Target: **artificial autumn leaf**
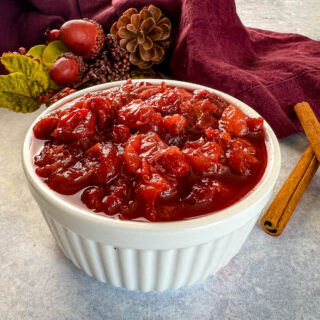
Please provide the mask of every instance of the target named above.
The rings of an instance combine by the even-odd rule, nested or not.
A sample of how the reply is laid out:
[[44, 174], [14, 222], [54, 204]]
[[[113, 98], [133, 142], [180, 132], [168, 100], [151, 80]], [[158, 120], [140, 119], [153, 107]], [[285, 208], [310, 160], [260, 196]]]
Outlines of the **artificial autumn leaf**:
[[35, 58], [39, 59], [40, 63], [42, 63], [42, 59], [43, 51], [45, 50], [46, 46], [47, 45], [38, 45], [31, 47], [27, 53], [28, 54], [34, 57]]
[[0, 106], [4, 107], [16, 112], [32, 112], [39, 108], [41, 104], [38, 100], [39, 95], [43, 92], [43, 88], [38, 85], [37, 81], [33, 81], [24, 74], [19, 72], [15, 72], [8, 75], [4, 75], [0, 76]]
[[49, 89], [56, 90], [63, 88], [65, 86], [57, 84], [52, 78], [50, 78], [49, 87]]
[[42, 61], [46, 67], [50, 69], [53, 64], [60, 55], [69, 51], [63, 44], [60, 40], [56, 40], [49, 43], [44, 50], [42, 56]]
[[28, 77], [24, 74], [19, 72], [15, 72], [8, 75], [1, 75], [0, 78], [0, 91], [2, 92], [4, 91], [13, 93], [17, 93], [29, 96], [33, 98], [38, 98], [43, 92], [42, 87], [38, 85], [36, 81], [33, 81]]
[[43, 92], [47, 91], [49, 87], [49, 72], [47, 68], [42, 64], [36, 61], [29, 57], [15, 53], [4, 53], [1, 57], [1, 62], [10, 73], [20, 72], [29, 78], [37, 83], [37, 86], [41, 87]]

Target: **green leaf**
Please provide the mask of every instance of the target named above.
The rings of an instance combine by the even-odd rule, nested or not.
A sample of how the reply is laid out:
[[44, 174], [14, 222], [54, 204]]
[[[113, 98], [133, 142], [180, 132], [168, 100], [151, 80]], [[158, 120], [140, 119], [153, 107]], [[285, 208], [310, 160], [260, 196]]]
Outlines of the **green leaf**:
[[29, 97], [23, 96], [16, 96], [14, 97], [10, 94], [3, 94], [1, 91], [0, 102], [0, 106], [11, 110], [17, 112], [28, 113], [32, 112], [36, 110], [40, 107], [41, 103]]
[[57, 84], [52, 78], [50, 80], [49, 89], [56, 90], [63, 88], [63, 85], [61, 85]]
[[42, 88], [38, 86], [37, 82], [32, 80], [22, 73], [16, 72], [8, 75], [4, 75], [0, 76], [0, 106], [4, 107], [16, 112], [30, 112], [34, 111], [40, 107], [41, 103], [37, 99], [41, 92]]
[[17, 73], [12, 73], [8, 75], [1, 75], [0, 78], [0, 90], [1, 92], [5, 92], [21, 94], [32, 97], [32, 98], [36, 99], [43, 93], [42, 89], [38, 84], [36, 81], [33, 81], [29, 78], [23, 74], [19, 72], [15, 72]]
[[37, 82], [37, 86], [41, 87], [43, 92], [47, 91], [49, 87], [49, 78], [50, 80], [48, 69], [42, 64], [38, 62], [27, 56], [14, 53], [4, 53], [1, 57], [1, 62], [10, 73], [21, 72], [32, 80]]
[[27, 54], [31, 55], [36, 58], [42, 63], [42, 59], [43, 51], [45, 50], [46, 46], [44, 45], [38, 45], [31, 47], [27, 53]]
[[60, 55], [69, 51], [63, 44], [60, 40], [56, 40], [54, 41], [49, 43], [48, 45], [43, 52], [42, 59], [42, 60], [46, 67], [50, 69], [53, 64], [55, 61]]

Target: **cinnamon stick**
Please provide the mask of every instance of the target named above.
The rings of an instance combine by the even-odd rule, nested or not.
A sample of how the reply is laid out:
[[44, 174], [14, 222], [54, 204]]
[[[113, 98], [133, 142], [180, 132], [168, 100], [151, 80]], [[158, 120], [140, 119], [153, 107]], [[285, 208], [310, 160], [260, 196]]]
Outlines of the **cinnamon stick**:
[[265, 214], [261, 220], [261, 225], [264, 231], [273, 236], [279, 236], [283, 231], [293, 212], [316, 172], [319, 166], [319, 163], [316, 158], [311, 147], [309, 146], [286, 181], [276, 196]]
[[264, 231], [271, 235], [276, 236], [281, 234], [296, 207], [311, 181], [319, 166], [320, 152], [320, 125], [308, 103], [303, 102], [296, 105], [294, 108], [303, 127], [311, 146], [309, 146], [286, 181], [273, 201], [265, 214], [261, 220], [261, 225]]
[[307, 137], [318, 160], [319, 162], [320, 160], [320, 125], [318, 121], [309, 104], [305, 102], [302, 102], [297, 104], [294, 108]]

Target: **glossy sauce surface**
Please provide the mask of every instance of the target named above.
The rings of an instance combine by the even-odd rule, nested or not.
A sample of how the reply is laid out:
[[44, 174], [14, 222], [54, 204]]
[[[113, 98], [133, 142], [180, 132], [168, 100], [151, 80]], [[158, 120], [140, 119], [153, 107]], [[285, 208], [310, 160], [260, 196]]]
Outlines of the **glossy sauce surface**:
[[228, 207], [246, 195], [260, 180], [266, 168], [267, 156], [262, 118], [251, 118], [213, 93], [205, 91], [191, 91], [177, 87], [169, 87], [164, 83], [157, 85], [144, 82], [133, 83], [129, 81], [120, 87], [90, 93], [53, 111], [40, 120], [33, 128], [35, 138], [33, 142], [35, 171], [51, 189], [61, 194], [65, 200], [87, 208], [97, 213], [124, 219], [159, 221], [181, 220], [213, 212]]

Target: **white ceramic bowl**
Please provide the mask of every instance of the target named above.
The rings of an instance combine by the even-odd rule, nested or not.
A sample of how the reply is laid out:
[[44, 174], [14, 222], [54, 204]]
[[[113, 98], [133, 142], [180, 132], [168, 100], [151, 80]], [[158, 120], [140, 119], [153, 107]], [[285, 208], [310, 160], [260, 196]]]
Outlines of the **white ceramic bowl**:
[[[270, 198], [280, 170], [280, 153], [278, 141], [269, 125], [265, 123], [268, 160], [266, 170], [261, 180], [253, 190], [240, 201], [229, 207], [216, 213], [184, 221], [152, 223], [132, 221], [122, 221], [98, 215], [75, 206], [65, 201], [49, 188], [36, 174], [32, 165], [31, 142], [33, 138], [32, 128], [40, 117], [58, 107], [88, 92], [104, 89], [120, 85], [125, 82], [122, 81], [95, 86], [75, 93], [59, 101], [46, 110], [34, 121], [27, 134], [24, 142], [22, 160], [25, 173], [31, 193], [37, 202], [54, 237], [67, 258], [71, 260], [75, 266], [102, 282], [107, 282], [117, 287], [121, 287], [131, 290], [152, 291], [161, 291], [169, 289], [174, 289], [200, 281], [215, 273], [229, 262], [231, 258], [237, 254], [256, 222], [261, 211], [265, 206]], [[250, 116], [259, 116], [255, 111], [240, 101], [224, 93], [202, 86], [184, 82], [165, 80], [168, 85], [184, 87], [190, 89], [204, 89], [215, 92], [223, 98], [237, 106]], [[160, 84], [162, 80], [148, 80], [150, 83]]]

